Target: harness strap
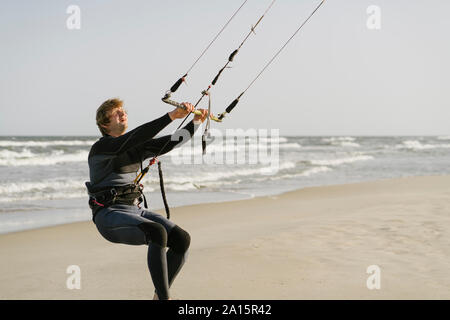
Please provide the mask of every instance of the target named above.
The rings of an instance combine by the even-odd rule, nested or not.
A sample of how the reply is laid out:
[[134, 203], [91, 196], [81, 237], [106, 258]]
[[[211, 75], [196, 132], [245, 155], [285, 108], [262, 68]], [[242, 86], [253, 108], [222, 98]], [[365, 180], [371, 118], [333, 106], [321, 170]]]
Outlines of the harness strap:
[[[167, 219], [170, 219], [170, 209], [166, 198], [164, 184], [163, 175], [161, 165], [161, 161], [159, 161], [156, 157], [152, 157], [154, 158], [150, 159], [149, 163], [146, 167], [142, 169], [142, 163], [141, 166], [141, 171], [134, 181], [135, 185], [139, 184], [143, 188], [142, 184], [139, 183], [148, 172], [151, 166], [156, 162], [158, 163], [158, 169], [160, 184], [160, 188], [163, 201], [166, 213]], [[142, 192], [143, 199], [145, 208], [148, 208], [146, 199], [144, 193]]]
[[88, 190], [89, 199], [88, 203], [90, 208], [92, 209], [93, 217], [94, 222], [95, 216], [100, 209], [108, 207], [115, 204], [122, 204], [131, 205], [138, 204], [138, 205], [144, 201], [146, 207], [147, 209], [147, 205], [142, 185], [134, 185], [119, 186], [107, 188], [103, 189], [104, 190], [93, 191], [91, 187], [90, 182], [86, 182], [87, 192]]

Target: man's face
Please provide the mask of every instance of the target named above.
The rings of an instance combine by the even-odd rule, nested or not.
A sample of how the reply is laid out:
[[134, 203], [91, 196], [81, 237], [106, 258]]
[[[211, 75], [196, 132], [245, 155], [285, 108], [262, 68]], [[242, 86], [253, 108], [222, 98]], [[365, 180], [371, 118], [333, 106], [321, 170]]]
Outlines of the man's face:
[[126, 130], [128, 126], [128, 120], [126, 111], [122, 108], [116, 108], [111, 111], [111, 112], [109, 116], [109, 120], [110, 120], [109, 124], [105, 126], [107, 128], [108, 132], [111, 136], [119, 136], [123, 134]]

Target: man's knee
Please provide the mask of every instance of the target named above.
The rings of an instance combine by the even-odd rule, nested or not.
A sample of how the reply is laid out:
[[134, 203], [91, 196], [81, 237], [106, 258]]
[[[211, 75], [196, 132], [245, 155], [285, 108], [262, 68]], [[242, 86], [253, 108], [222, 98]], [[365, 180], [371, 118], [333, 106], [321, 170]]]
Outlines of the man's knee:
[[191, 239], [189, 233], [184, 230], [178, 226], [174, 226], [171, 230], [168, 236], [168, 240], [167, 244], [169, 248], [170, 248], [175, 252], [182, 254], [184, 254], [188, 249], [189, 248]]
[[138, 225], [138, 227], [144, 232], [146, 239], [147, 243], [151, 242], [159, 245], [162, 247], [166, 247], [168, 238], [166, 230], [162, 225], [154, 222], [144, 222]]

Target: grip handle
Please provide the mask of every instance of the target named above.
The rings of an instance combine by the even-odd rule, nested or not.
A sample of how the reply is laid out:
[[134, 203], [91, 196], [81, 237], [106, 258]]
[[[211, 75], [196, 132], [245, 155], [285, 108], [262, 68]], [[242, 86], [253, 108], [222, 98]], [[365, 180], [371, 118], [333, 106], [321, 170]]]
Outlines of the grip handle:
[[[163, 96], [162, 101], [170, 105], [186, 110], [186, 107], [182, 104]], [[218, 122], [223, 122], [218, 118], [213, 116], [212, 115], [211, 120]], [[198, 110], [194, 110], [193, 113], [197, 115], [202, 115], [202, 112]]]
[[234, 107], [238, 104], [239, 100], [244, 93], [243, 91], [242, 93], [226, 108], [226, 112], [229, 113], [233, 110]]
[[173, 94], [179, 87], [185, 79], [185, 78], [187, 75], [186, 73], [183, 77], [179, 78], [176, 82], [170, 89], [170, 90]]
[[[186, 110], [186, 107], [182, 104], [170, 99], [166, 98], [162, 98], [162, 101], [170, 105]], [[194, 110], [193, 113], [197, 115], [202, 115], [202, 113], [198, 110]]]

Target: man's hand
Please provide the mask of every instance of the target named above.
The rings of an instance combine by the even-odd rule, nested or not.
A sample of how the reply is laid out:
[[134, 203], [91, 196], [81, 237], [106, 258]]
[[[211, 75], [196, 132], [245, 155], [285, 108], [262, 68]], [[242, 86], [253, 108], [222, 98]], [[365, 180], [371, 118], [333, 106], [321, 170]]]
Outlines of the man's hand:
[[[183, 102], [182, 104], [187, 109], [177, 108], [176, 108], [172, 111], [168, 113], [170, 118], [173, 120], [175, 119], [182, 118], [186, 117], [187, 115], [195, 110], [195, 108], [192, 104], [187, 102]], [[202, 113], [202, 115], [197, 115], [197, 113], [194, 117], [194, 121], [199, 121], [204, 122], [207, 116], [208, 111], [205, 109], [196, 109]]]
[[202, 115], [201, 116], [196, 114], [194, 117], [193, 121], [201, 121], [203, 123], [207, 116], [208, 112], [208, 110], [206, 109], [198, 109], [196, 110], [201, 111]]
[[195, 109], [193, 105], [187, 102], [183, 102], [182, 105], [187, 109], [177, 108], [176, 108], [172, 111], [168, 113], [171, 119], [172, 120], [186, 117], [189, 113], [193, 112]]

